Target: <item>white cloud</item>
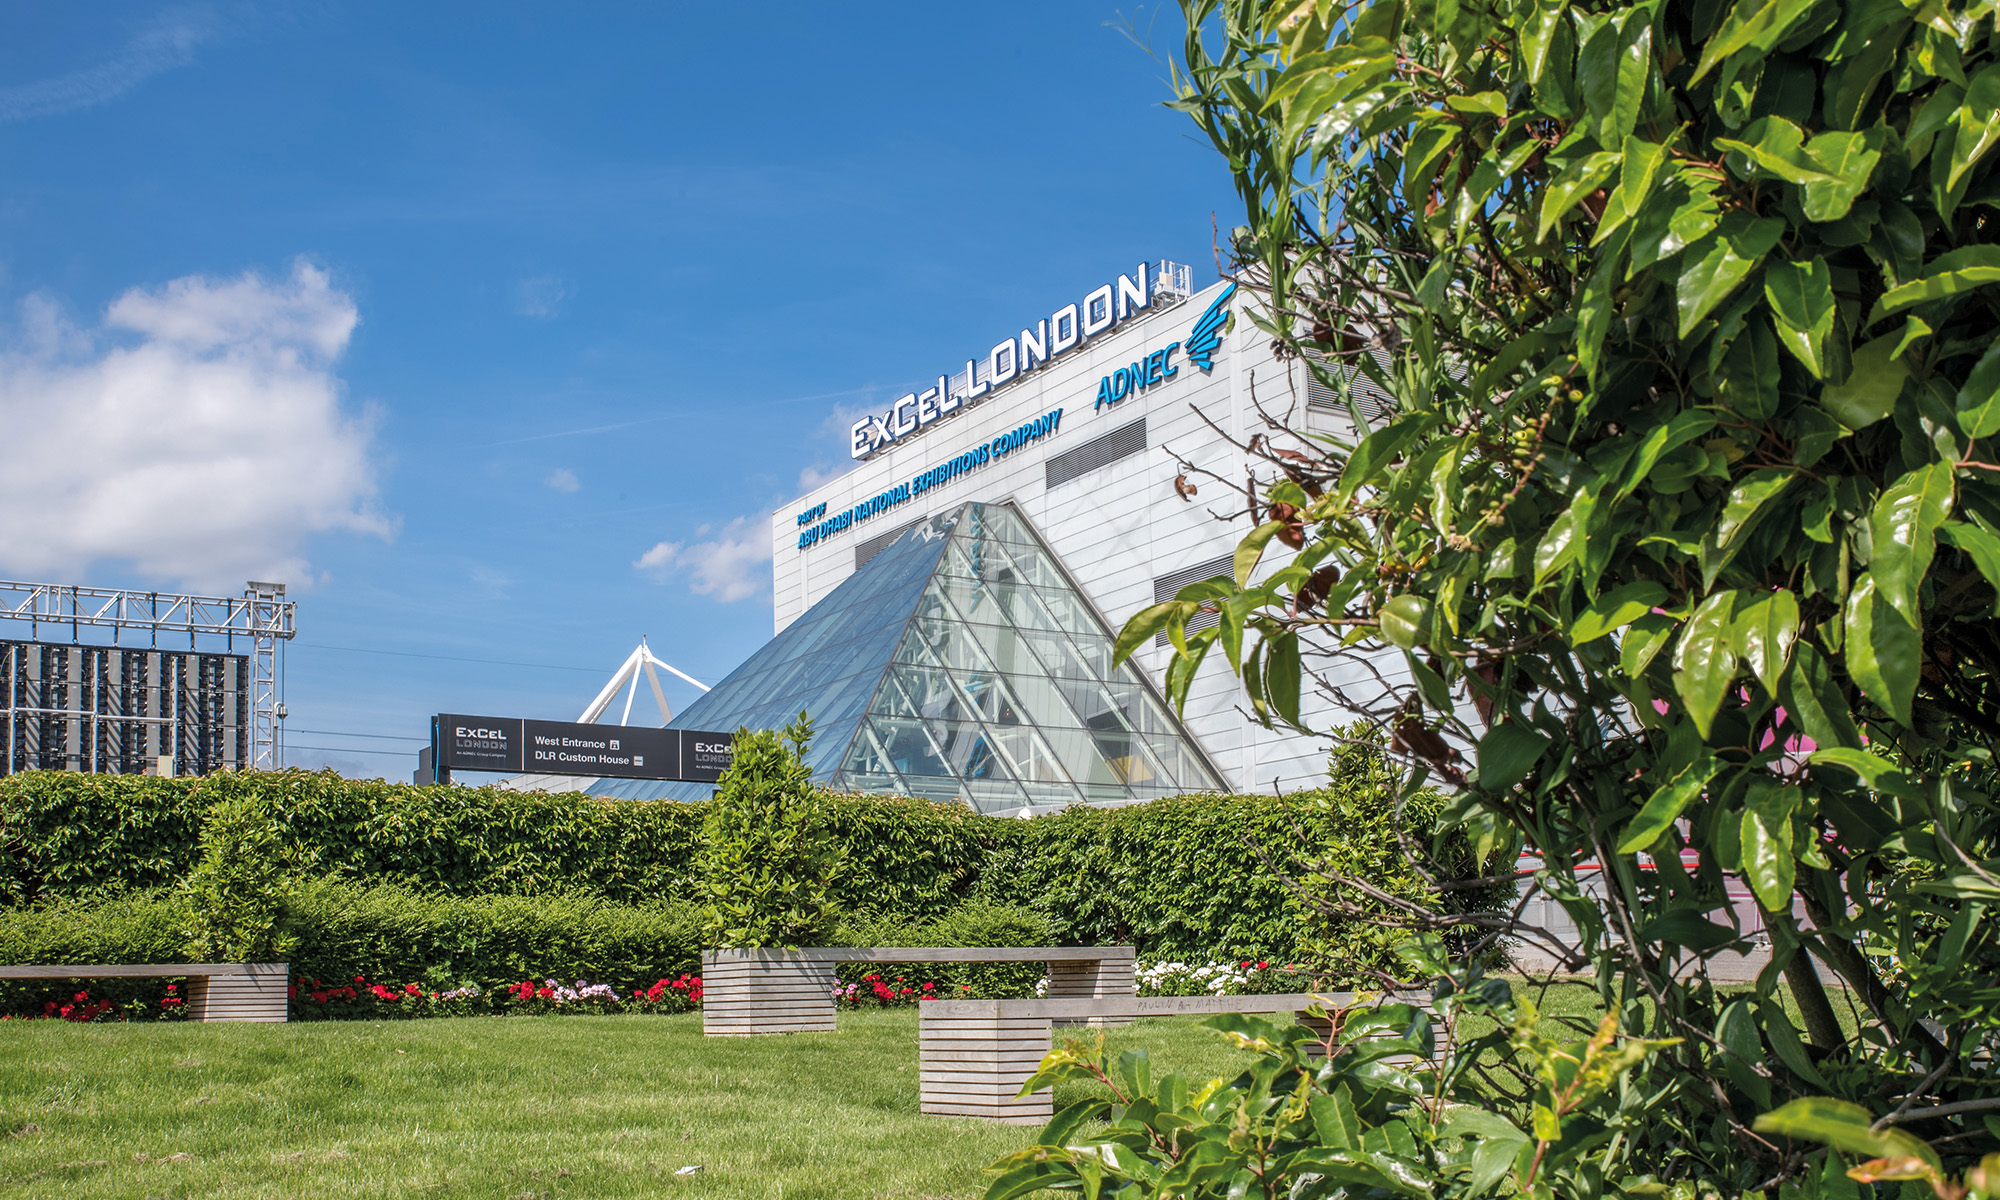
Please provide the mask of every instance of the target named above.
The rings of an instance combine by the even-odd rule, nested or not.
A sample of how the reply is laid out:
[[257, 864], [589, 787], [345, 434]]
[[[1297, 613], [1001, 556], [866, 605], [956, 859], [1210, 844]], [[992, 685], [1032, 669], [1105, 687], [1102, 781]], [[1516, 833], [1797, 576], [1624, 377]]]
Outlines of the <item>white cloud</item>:
[[212, 36], [212, 25], [198, 13], [180, 12], [164, 17], [134, 36], [117, 56], [94, 66], [48, 79], [0, 89], [0, 123], [17, 122], [97, 106], [118, 97], [154, 75], [191, 63], [195, 46]]
[[0, 513], [0, 567], [17, 576], [80, 579], [94, 563], [120, 563], [145, 576], [207, 589], [236, 589], [249, 578], [308, 584], [312, 573], [301, 551], [309, 535], [337, 530], [389, 536], [393, 524], [373, 508], [376, 489], [369, 422], [347, 411], [333, 366], [359, 320], [354, 303], [319, 270], [301, 260], [284, 280], [248, 273], [231, 281], [189, 276], [156, 289], [133, 288], [110, 304], [101, 328], [82, 328], [65, 318], [51, 300], [34, 296], [23, 304], [17, 330], [0, 359]]
[[810, 465], [801, 470], [798, 480], [798, 487], [801, 493], [809, 493], [830, 482], [843, 476], [853, 469], [856, 464], [851, 461], [828, 468], [823, 468], [817, 465]]
[[[675, 576], [687, 577], [690, 589], [698, 594], [714, 596], [720, 602], [735, 602], [765, 593], [772, 582], [768, 566], [774, 553], [768, 524], [755, 518], [739, 517], [715, 532], [715, 537], [689, 544], [661, 541], [636, 560], [633, 566], [664, 582]], [[705, 525], [695, 531], [698, 538], [710, 532], [710, 527]]]
[[545, 275], [516, 280], [514, 287], [516, 309], [521, 315], [533, 318], [549, 319], [559, 315], [562, 303], [572, 295], [573, 291], [565, 281], [555, 276]]
[[574, 493], [580, 490], [580, 480], [572, 470], [565, 468], [558, 468], [551, 472], [544, 481], [549, 488], [566, 493]]

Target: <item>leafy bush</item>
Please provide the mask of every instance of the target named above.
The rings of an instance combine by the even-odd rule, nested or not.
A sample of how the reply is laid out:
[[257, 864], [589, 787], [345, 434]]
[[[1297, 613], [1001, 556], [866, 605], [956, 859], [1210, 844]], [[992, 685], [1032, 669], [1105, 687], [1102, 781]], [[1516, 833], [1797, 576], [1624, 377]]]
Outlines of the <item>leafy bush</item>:
[[[852, 946], [1023, 947], [1053, 945], [1049, 920], [1034, 909], [974, 899], [937, 918], [915, 921], [892, 915], [862, 916], [841, 924], [837, 944]], [[896, 975], [915, 981], [936, 983], [939, 994], [994, 998], [1031, 997], [1048, 972], [1044, 964], [900, 963], [880, 965], [843, 963], [836, 969], [843, 985], [859, 988], [862, 996], [873, 994], [868, 977], [874, 974], [886, 975], [885, 984], [895, 982]]]
[[[389, 885], [368, 888], [337, 882], [302, 883], [292, 899], [292, 930], [299, 942], [288, 960], [296, 977], [353, 987], [355, 977], [443, 993], [472, 984], [487, 993], [527, 979], [590, 980], [612, 986], [621, 997], [699, 969], [699, 917], [686, 901], [623, 906], [591, 895], [450, 897], [428, 895]], [[34, 909], [0, 910], [0, 961], [19, 963], [160, 963], [181, 961], [188, 911], [183, 893], [163, 889], [55, 903]], [[37, 1012], [46, 1001], [75, 991], [67, 982], [0, 981], [0, 1011]], [[106, 980], [91, 983], [93, 993], [118, 1003], [165, 998], [164, 980]]]
[[[1169, 687], [1183, 693], [1215, 645], [1266, 722], [1325, 727], [1300, 700], [1342, 650], [1377, 651], [1407, 680], [1368, 714], [1415, 767], [1455, 788], [1451, 819], [1503, 868], [1526, 845], [1543, 861], [1535, 883], [1572, 918], [1608, 1008], [1649, 996], [1651, 1030], [1675, 1040], [1634, 1087], [1654, 1095], [1652, 1126], [1606, 1150], [1610, 1167], [1721, 1195], [1810, 1183], [1819, 1162], [1752, 1130], [1756, 1113], [1817, 1091], [1869, 1106], [1890, 1097], [1939, 1144], [1946, 1174], [2000, 1148], [2000, 1031], [1993, 1019], [2000, 927], [1982, 917], [1999, 896], [2000, 468], [1978, 443], [2000, 434], [2000, 48], [1989, 0], [1499, 0], [1483, 3], [1183, 0], [1189, 29], [1173, 102], [1210, 137], [1244, 204], [1230, 247], [1259, 332], [1337, 391], [1367, 382], [1394, 401], [1356, 443], [1267, 428], [1235, 578], [1197, 585], [1134, 619], [1118, 640], [1126, 651], [1166, 630], [1177, 644]], [[1729, 891], [1752, 893], [1773, 955], [1754, 997], [1719, 1003], [1706, 967], [1750, 943]], [[1845, 981], [1853, 1021], [1828, 997], [1821, 971]], [[1442, 906], [1400, 918], [1419, 926], [1463, 917]], [[1796, 999], [1797, 1025], [1775, 995], [1781, 978]], [[1198, 612], [1222, 618], [1179, 639]]]
[[700, 892], [705, 903], [704, 934], [707, 945], [717, 948], [794, 947], [824, 944], [838, 922], [832, 886], [841, 869], [841, 850], [825, 820], [824, 806], [802, 757], [811, 739], [811, 724], [804, 714], [785, 730], [783, 741], [771, 731], [738, 731], [731, 761], [704, 816]]
[[[1038, 913], [1047, 928], [1027, 940], [1062, 945], [1133, 942], [1147, 958], [1363, 963], [1380, 961], [1381, 922], [1328, 919], [1314, 909], [1320, 892], [1296, 896], [1271, 867], [1306, 877], [1318, 868], [1348, 867], [1415, 896], [1418, 884], [1386, 821], [1392, 802], [1380, 777], [1349, 754], [1328, 786], [1283, 798], [1215, 795], [1174, 798], [1116, 809], [1076, 809], [1028, 820], [983, 816], [964, 806], [903, 797], [824, 794], [817, 803], [845, 864], [829, 895], [845, 921], [929, 922], [977, 899]], [[19, 907], [70, 897], [175, 886], [196, 866], [203, 806], [246, 796], [263, 799], [282, 833], [284, 854], [306, 876], [399, 887], [414, 894], [472, 897], [592, 894], [625, 906], [694, 895], [704, 819], [712, 804], [515, 793], [491, 788], [394, 785], [305, 772], [231, 773], [193, 779], [34, 772], [0, 779], [0, 904]], [[1419, 796], [1410, 811], [1428, 822], [1430, 800]]]
[[201, 833], [202, 857], [184, 883], [189, 915], [188, 954], [194, 962], [286, 962], [298, 943], [291, 931], [289, 869], [277, 826], [262, 798], [247, 796], [224, 800], [208, 809]]
[[[1059, 944], [1135, 944], [1148, 959], [1302, 962], [1330, 980], [1350, 983], [1396, 967], [1396, 947], [1407, 936], [1374, 920], [1326, 914], [1327, 872], [1360, 875], [1387, 894], [1420, 902], [1436, 897], [1398, 839], [1394, 782], [1379, 751], [1364, 744], [1345, 747], [1334, 757], [1328, 785], [1282, 798], [1210, 795], [1169, 798], [1115, 809], [1073, 808], [1024, 822], [1019, 840], [997, 853], [985, 874], [988, 895], [1044, 912]], [[1417, 793], [1402, 809], [1408, 835], [1422, 844], [1436, 838], [1440, 801], [1433, 793]], [[1462, 838], [1451, 857], [1462, 875], [1474, 873]], [[1509, 888], [1473, 901], [1491, 906], [1503, 902]]]

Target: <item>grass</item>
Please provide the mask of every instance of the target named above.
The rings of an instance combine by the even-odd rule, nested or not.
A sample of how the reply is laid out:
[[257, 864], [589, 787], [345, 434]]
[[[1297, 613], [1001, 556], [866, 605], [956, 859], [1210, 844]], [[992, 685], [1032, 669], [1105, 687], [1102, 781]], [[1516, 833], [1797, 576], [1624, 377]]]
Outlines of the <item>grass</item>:
[[[272, 1025], [24, 1023], [0, 1027], [0, 1197], [223, 1198], [327, 1196], [560, 1197], [959, 1197], [983, 1191], [983, 1166], [1031, 1141], [1033, 1129], [918, 1113], [915, 1012], [844, 1012], [838, 1033], [751, 1039], [704, 1039], [698, 1016], [477, 1019]], [[1147, 1047], [1161, 1067], [1204, 1079], [1234, 1073], [1247, 1058], [1186, 1019], [1146, 1020], [1109, 1034], [1113, 1048]], [[1059, 1091], [1058, 1106], [1082, 1095]]]
[[[472, 1019], [267, 1025], [21, 1023], [0, 1026], [0, 1197], [246, 1198], [321, 1195], [527, 1198], [681, 1196], [690, 1200], [879, 1197], [931, 1200], [979, 1195], [988, 1163], [1031, 1142], [1032, 1129], [918, 1113], [915, 1011], [843, 1012], [838, 1033], [747, 1039], [705, 1039], [697, 1016]], [[1156, 1067], [1200, 1081], [1234, 1074], [1250, 1059], [1187, 1018], [1147, 1019], [1108, 1034], [1112, 1051], [1145, 1046]], [[1596, 994], [1588, 985], [1559, 984], [1545, 996], [1543, 1015], [1596, 1022]], [[1074, 1085], [1056, 1092], [1057, 1108], [1086, 1094]]]

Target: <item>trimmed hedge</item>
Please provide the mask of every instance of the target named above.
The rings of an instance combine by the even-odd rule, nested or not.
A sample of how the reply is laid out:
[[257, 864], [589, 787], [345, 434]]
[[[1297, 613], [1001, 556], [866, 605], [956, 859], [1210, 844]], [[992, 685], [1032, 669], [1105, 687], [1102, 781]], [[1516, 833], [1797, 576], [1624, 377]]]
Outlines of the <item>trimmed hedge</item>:
[[[1283, 798], [1210, 795], [1172, 798], [1114, 809], [1077, 807], [1029, 820], [983, 816], [964, 806], [899, 797], [827, 795], [825, 810], [844, 851], [845, 871], [834, 890], [848, 921], [930, 922], [976, 899], [1040, 913], [1055, 944], [1134, 943], [1143, 957], [1201, 961], [1263, 959], [1348, 967], [1390, 961], [1381, 930], [1371, 922], [1329, 922], [1263, 861], [1260, 848], [1288, 875], [1304, 879], [1320, 860], [1400, 894], [1419, 895], [1425, 888], [1393, 838], [1388, 785], [1379, 756], [1347, 750], [1327, 787]], [[460, 898], [592, 896], [614, 905], [672, 905], [692, 898], [706, 802], [635, 801], [481, 788], [400, 785], [295, 771], [182, 779], [39, 772], [0, 779], [0, 906], [22, 907], [77, 897], [167, 887], [181, 881], [194, 864], [202, 812], [218, 800], [257, 793], [282, 825], [285, 852], [299, 875]]]
[[[414, 981], [439, 991], [471, 982], [487, 990], [531, 978], [611, 984], [621, 997], [661, 979], [699, 970], [699, 915], [687, 904], [622, 905], [588, 894], [459, 897], [421, 894], [400, 887], [321, 883], [301, 886], [290, 904], [293, 931], [301, 941], [291, 957], [294, 975], [346, 985], [357, 975], [398, 985]], [[111, 896], [63, 901], [40, 908], [0, 912], [0, 962], [111, 963], [184, 961], [189, 910], [181, 893], [167, 891], [137, 891]], [[0, 981], [0, 1012], [29, 1012], [80, 985], [31, 981]], [[90, 994], [120, 1002], [163, 997], [165, 980], [92, 980]]]
[[[300, 872], [461, 895], [588, 891], [625, 904], [690, 894], [706, 802], [614, 800], [575, 793], [518, 793], [490, 787], [425, 786], [345, 779], [332, 772], [285, 771], [172, 778], [33, 771], [0, 779], [0, 905], [16, 907], [56, 898], [175, 885], [194, 867], [204, 810], [220, 800], [253, 794], [270, 802]], [[897, 797], [829, 796], [833, 831], [849, 850], [838, 896], [846, 909], [884, 909], [916, 915], [939, 915], [976, 890], [980, 870], [997, 841], [1017, 835], [1017, 822], [979, 816], [965, 807]]]

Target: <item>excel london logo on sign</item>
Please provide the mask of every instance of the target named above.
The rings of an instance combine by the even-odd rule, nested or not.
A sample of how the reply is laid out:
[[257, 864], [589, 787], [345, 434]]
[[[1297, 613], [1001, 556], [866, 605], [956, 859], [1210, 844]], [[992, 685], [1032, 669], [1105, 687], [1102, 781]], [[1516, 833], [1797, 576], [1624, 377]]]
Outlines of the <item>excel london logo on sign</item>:
[[1142, 262], [1132, 276], [1122, 275], [1088, 293], [1080, 303], [1070, 303], [1013, 336], [994, 344], [983, 358], [967, 359], [961, 372], [949, 377], [939, 375], [933, 387], [899, 397], [884, 414], [867, 416], [851, 425], [850, 450], [853, 458], [864, 459], [954, 413], [980, 402], [994, 389], [1026, 375], [1154, 305], [1154, 300], [1173, 301], [1188, 295], [1189, 268], [1163, 260], [1156, 269]]

